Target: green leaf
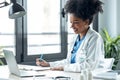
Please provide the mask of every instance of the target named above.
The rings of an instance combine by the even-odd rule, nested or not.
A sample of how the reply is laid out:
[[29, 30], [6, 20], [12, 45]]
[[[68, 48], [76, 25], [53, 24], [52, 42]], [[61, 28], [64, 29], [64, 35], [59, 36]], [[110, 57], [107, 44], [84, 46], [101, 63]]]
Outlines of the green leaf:
[[4, 64], [0, 58], [0, 65], [4, 65]]
[[[108, 58], [114, 58], [115, 60], [114, 65], [116, 65], [118, 61], [120, 58], [120, 35], [118, 35], [118, 36], [113, 38], [109, 35], [108, 31], [104, 28], [100, 31], [102, 32], [100, 33], [103, 39], [104, 43], [105, 57]], [[113, 67], [115, 68], [115, 66]]]

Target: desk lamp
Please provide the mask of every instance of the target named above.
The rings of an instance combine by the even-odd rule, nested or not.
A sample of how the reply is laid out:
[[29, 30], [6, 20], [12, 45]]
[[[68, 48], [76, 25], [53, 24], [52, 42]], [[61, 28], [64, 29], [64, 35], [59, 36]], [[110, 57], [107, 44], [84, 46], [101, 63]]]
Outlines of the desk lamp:
[[0, 8], [7, 6], [11, 4], [12, 4], [12, 5], [9, 10], [9, 17], [10, 19], [14, 19], [24, 16], [26, 13], [25, 9], [19, 4], [15, 1], [17, 0], [10, 0], [10, 3], [6, 2], [6, 0], [5, 1], [0, 3]]

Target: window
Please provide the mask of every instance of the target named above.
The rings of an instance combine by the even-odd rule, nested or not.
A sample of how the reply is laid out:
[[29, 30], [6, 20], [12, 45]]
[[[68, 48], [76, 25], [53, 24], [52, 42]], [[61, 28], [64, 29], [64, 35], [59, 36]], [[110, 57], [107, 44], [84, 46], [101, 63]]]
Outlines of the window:
[[23, 20], [24, 25], [22, 31], [23, 29], [24, 34], [23, 39], [24, 37], [24, 55], [23, 59], [24, 61], [28, 61], [35, 60], [36, 57], [39, 57], [40, 54], [44, 54], [43, 58], [46, 58], [44, 59], [49, 60], [62, 59], [66, 57], [67, 51], [66, 35], [67, 35], [65, 27], [67, 26], [63, 25], [66, 23], [65, 20], [66, 19], [61, 16], [61, 11], [63, 6], [64, 0], [42, 0], [44, 1], [36, 0], [32, 0], [28, 1], [24, 1], [25, 5], [25, 7], [27, 10], [27, 15]]
[[[44, 1], [36, 0], [37, 1], [29, 0], [31, 1], [27, 1], [27, 10], [28, 14], [27, 21], [27, 30], [28, 36], [27, 34], [28, 40], [28, 55], [44, 54], [59, 53], [61, 52], [60, 41], [61, 37], [60, 36], [60, 0], [42, 0]], [[36, 9], [37, 8], [39, 9]]]
[[0, 47], [1, 45], [4, 49], [8, 49], [13, 51], [14, 53], [15, 51], [15, 29], [14, 25], [15, 27], [14, 23], [14, 19], [9, 19], [8, 15], [9, 7], [11, 6], [7, 6], [7, 7], [0, 8], [0, 19], [1, 17], [0, 22], [0, 26], [1, 24], [0, 29]]

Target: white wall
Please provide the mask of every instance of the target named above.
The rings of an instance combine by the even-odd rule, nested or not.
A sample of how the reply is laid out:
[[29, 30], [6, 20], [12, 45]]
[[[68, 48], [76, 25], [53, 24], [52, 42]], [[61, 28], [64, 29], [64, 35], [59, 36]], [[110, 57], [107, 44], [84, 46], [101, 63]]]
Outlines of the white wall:
[[[120, 11], [118, 10], [120, 6], [119, 7], [120, 0], [100, 0], [104, 3], [103, 8], [104, 11], [102, 15], [101, 13], [99, 16], [99, 33], [101, 29], [101, 28], [105, 27], [108, 31], [111, 36], [113, 37], [119, 34], [120, 34], [119, 30], [118, 32], [120, 24], [119, 19], [119, 17], [117, 16], [120, 16], [120, 15], [118, 15], [118, 13], [120, 14]], [[118, 7], [117, 5], [118, 3]]]
[[117, 0], [117, 32], [120, 36], [120, 0]]

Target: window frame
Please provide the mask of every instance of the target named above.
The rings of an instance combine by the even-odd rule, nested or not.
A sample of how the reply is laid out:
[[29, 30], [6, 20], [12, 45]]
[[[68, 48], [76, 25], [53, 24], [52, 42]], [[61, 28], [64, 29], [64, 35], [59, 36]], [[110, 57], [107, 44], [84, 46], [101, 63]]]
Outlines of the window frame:
[[[35, 64], [35, 60], [38, 56], [39, 58], [39, 55], [29, 55], [28, 57], [27, 52], [27, 15], [26, 15], [23, 17], [15, 20], [15, 24], [16, 22], [15, 26], [16, 26], [15, 29], [16, 33], [15, 31], [16, 37], [16, 58], [18, 63], [29, 64]], [[66, 58], [67, 52], [67, 38], [66, 23], [66, 17], [62, 17], [62, 15], [60, 15], [60, 27], [61, 25], [60, 29], [61, 43], [61, 53], [53, 54], [45, 54], [44, 57], [45, 60], [50, 61], [60, 60]], [[22, 0], [17, 2], [22, 5], [25, 9], [26, 11], [27, 9], [27, 0]], [[61, 5], [60, 3], [61, 9], [61, 11], [64, 6], [65, 0], [61, 0]]]

